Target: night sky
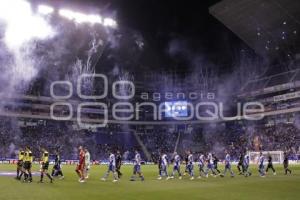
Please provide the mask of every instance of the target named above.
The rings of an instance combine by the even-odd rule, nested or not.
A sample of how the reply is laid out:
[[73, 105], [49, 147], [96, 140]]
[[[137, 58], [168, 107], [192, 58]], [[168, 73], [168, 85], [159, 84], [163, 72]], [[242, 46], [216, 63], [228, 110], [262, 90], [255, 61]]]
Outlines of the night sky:
[[[106, 48], [102, 58], [96, 67], [99, 72], [107, 72], [108, 69], [113, 69], [117, 64], [119, 68], [127, 69], [126, 71], [133, 72], [139, 69], [149, 69], [158, 72], [162, 71], [179, 73], [185, 76], [185, 73], [191, 73], [196, 70], [192, 62], [197, 58], [199, 63], [212, 67], [219, 75], [232, 73], [235, 70], [233, 66], [240, 62], [240, 57], [245, 54], [249, 57], [259, 57], [246, 44], [219, 21], [209, 14], [209, 7], [221, 1], [219, 0], [137, 0], [31, 0], [41, 2], [49, 1], [49, 3], [57, 2], [61, 5], [72, 8], [74, 4], [76, 8], [83, 12], [98, 10], [101, 15], [107, 16], [112, 15], [118, 23], [118, 27], [113, 40], [119, 45], [113, 45]], [[137, 47], [136, 41], [141, 41], [143, 45], [142, 48]], [[175, 44], [177, 48], [174, 53], [170, 53]]]
[[[164, 55], [170, 41], [174, 39], [178, 39], [184, 41], [186, 45], [192, 52], [202, 54], [207, 58], [213, 61], [218, 58], [227, 62], [230, 62], [230, 55], [226, 53], [234, 46], [238, 45], [239, 40], [219, 22], [207, 12], [209, 7], [218, 1], [204, 1], [199, 5], [199, 1], [191, 1], [191, 3], [187, 3], [187, 1], [150, 1], [142, 1], [134, 0], [129, 4], [123, 3], [118, 6], [120, 11], [118, 17], [120, 23], [137, 30], [141, 32], [146, 41], [151, 41], [150, 44], [160, 56]], [[178, 61], [180, 66], [180, 60]]]
[[[104, 7], [107, 11], [111, 11], [116, 14], [116, 18], [120, 27], [120, 34], [124, 36], [134, 33], [138, 33], [143, 39], [145, 43], [145, 47], [139, 58], [136, 62], [138, 65], [147, 66], [153, 69], [161, 70], [164, 69], [169, 71], [172, 70], [181, 71], [189, 70], [190, 66], [189, 59], [184, 52], [177, 55], [170, 56], [168, 52], [170, 42], [174, 41], [179, 41], [182, 46], [187, 49], [189, 54], [200, 56], [204, 62], [212, 63], [217, 69], [219, 73], [231, 72], [233, 63], [235, 63], [242, 51], [247, 51], [253, 55], [253, 51], [219, 21], [209, 14], [208, 8], [220, 0], [191, 1], [153, 0], [125, 0], [102, 1], [97, 1], [90, 1], [85, 5], [90, 5]], [[123, 46], [126, 51], [130, 44], [124, 41]], [[119, 60], [126, 60], [126, 57], [133, 57], [127, 53]], [[117, 52], [121, 55], [123, 51]], [[132, 54], [136, 55], [136, 51]]]

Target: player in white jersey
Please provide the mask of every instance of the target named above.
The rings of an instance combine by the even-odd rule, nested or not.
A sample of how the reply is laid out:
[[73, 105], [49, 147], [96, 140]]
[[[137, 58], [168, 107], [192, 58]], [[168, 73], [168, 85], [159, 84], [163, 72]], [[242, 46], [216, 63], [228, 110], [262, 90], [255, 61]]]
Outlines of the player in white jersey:
[[200, 179], [202, 176], [206, 176], [206, 172], [204, 170], [205, 162], [205, 158], [203, 154], [202, 153], [199, 157], [199, 161], [198, 165], [199, 169], [199, 174], [198, 178]]
[[251, 176], [252, 174], [249, 169], [250, 163], [250, 156], [246, 154], [244, 157], [243, 162], [243, 168], [242, 166], [243, 170], [243, 173], [245, 177]]
[[137, 180], [136, 179], [136, 175], [138, 174], [141, 179], [141, 181], [144, 181], [144, 177], [141, 171], [141, 157], [139, 153], [137, 152], [139, 151], [135, 151], [134, 165], [133, 174], [130, 180], [133, 181]]
[[85, 148], [85, 179], [88, 179], [89, 177], [89, 173], [91, 165], [91, 157], [89, 152], [87, 148]]
[[188, 161], [187, 166], [188, 172], [190, 176], [190, 180], [193, 180], [194, 178], [194, 160], [193, 155], [189, 150], [188, 153]]
[[109, 159], [108, 168], [107, 172], [106, 172], [101, 180], [103, 181], [107, 181], [106, 180], [108, 177], [110, 172], [114, 173], [113, 174], [114, 179], [113, 182], [117, 182], [118, 181], [118, 177], [116, 171], [116, 164], [115, 155], [112, 153], [110, 153]]
[[174, 162], [172, 174], [170, 178], [171, 178], [173, 179], [175, 175], [175, 172], [177, 172], [179, 176], [179, 179], [182, 179], [182, 175], [180, 170], [181, 160], [180, 156], [176, 153], [178, 152], [175, 152], [174, 155]]
[[231, 158], [228, 152], [226, 150], [225, 163], [225, 168], [224, 173], [219, 176], [224, 177], [226, 175], [227, 171], [229, 171], [231, 175], [231, 177], [234, 177], [234, 174], [231, 168]]
[[265, 168], [264, 163], [265, 159], [262, 152], [260, 152], [260, 156], [258, 162], [258, 167], [259, 169], [258, 170], [261, 177], [265, 177]]
[[169, 179], [168, 176], [168, 170], [167, 172], [168, 166], [168, 161], [166, 153], [165, 155], [164, 153], [161, 157], [161, 163], [160, 168], [161, 166], [160, 173], [160, 177], [159, 175], [158, 180], [161, 180], [164, 175], [165, 177], [166, 175], [167, 179]]
[[211, 175], [215, 177], [216, 177], [215, 175], [214, 168], [213, 157], [211, 153], [210, 152], [207, 156], [207, 161], [206, 159], [207, 165], [205, 173], [206, 177], [208, 177], [209, 171], [211, 171]]

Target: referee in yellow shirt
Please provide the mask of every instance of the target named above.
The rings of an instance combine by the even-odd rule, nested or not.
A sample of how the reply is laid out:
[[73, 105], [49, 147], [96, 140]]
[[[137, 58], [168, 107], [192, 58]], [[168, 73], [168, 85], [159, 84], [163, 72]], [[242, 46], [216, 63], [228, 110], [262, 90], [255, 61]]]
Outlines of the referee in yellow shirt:
[[44, 174], [45, 175], [49, 178], [51, 183], [53, 183], [53, 179], [48, 172], [49, 166], [49, 152], [47, 151], [43, 148], [42, 147], [42, 151], [41, 166], [41, 172], [40, 183], [43, 183]]
[[20, 180], [23, 174], [24, 174], [25, 177], [24, 182], [32, 182], [32, 175], [31, 170], [33, 159], [33, 155], [29, 147], [26, 147], [24, 153], [24, 157], [23, 170], [20, 176], [19, 175]]
[[24, 153], [25, 153], [21, 148], [18, 153], [18, 157], [17, 168], [17, 172], [16, 179], [19, 180], [21, 179], [20, 174], [23, 170], [22, 168], [23, 168], [24, 157]]

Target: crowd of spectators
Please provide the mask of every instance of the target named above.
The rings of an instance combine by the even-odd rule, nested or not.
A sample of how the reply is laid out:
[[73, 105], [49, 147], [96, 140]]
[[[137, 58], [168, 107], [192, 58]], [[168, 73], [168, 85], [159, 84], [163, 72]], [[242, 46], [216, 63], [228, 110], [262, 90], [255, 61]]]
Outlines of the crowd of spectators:
[[249, 148], [256, 150], [260, 150], [269, 151], [274, 150], [291, 151], [294, 153], [300, 153], [299, 151], [300, 143], [300, 130], [292, 124], [288, 124], [282, 123], [273, 126], [267, 127], [257, 127], [252, 130], [249, 134], [245, 134], [247, 135], [250, 142], [251, 143], [248, 143]]
[[51, 152], [59, 151], [63, 159], [77, 159], [77, 150], [78, 146], [83, 145], [90, 149], [93, 160], [102, 160], [107, 159], [109, 152], [117, 149], [124, 153], [125, 159], [132, 160], [134, 149], [139, 148], [145, 159], [147, 154], [151, 155], [150, 161], [155, 160], [160, 152], [169, 153], [176, 151], [183, 154], [186, 148], [198, 153], [212, 152], [218, 154], [224, 154], [224, 150], [229, 150], [234, 158], [238, 156], [242, 151], [288, 151], [294, 154], [300, 154], [300, 130], [293, 124], [278, 124], [273, 126], [253, 125], [234, 125], [228, 126], [219, 124], [214, 127], [207, 125], [200, 129], [196, 128], [190, 133], [176, 131], [170, 131], [158, 128], [143, 131], [132, 131], [135, 129], [122, 130], [108, 130], [104, 129], [94, 132], [87, 130], [75, 130], [70, 122], [58, 122], [50, 121], [35, 124], [29, 123], [21, 126], [18, 120], [9, 118], [2, 117], [0, 121], [0, 158], [15, 158], [18, 149], [30, 145], [35, 157], [39, 157], [41, 147], [45, 147]]

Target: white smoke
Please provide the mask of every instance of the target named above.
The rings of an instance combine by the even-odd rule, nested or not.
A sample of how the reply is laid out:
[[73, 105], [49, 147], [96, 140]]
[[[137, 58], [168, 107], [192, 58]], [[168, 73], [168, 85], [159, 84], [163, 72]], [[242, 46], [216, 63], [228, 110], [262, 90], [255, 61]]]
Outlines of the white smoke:
[[6, 84], [6, 88], [4, 92], [9, 95], [13, 93], [17, 87], [22, 86], [24, 89], [34, 77], [38, 74], [40, 65], [41, 59], [35, 59], [33, 53], [36, 47], [36, 41], [46, 40], [54, 36], [55, 32], [46, 20], [39, 16], [33, 13], [30, 5], [27, 1], [21, 0], [9, 0], [11, 1], [1, 2], [0, 11], [0, 25], [3, 25], [4, 34], [0, 41], [4, 44], [7, 54], [11, 56], [9, 60], [4, 60], [4, 63], [1, 63], [1, 82]]

